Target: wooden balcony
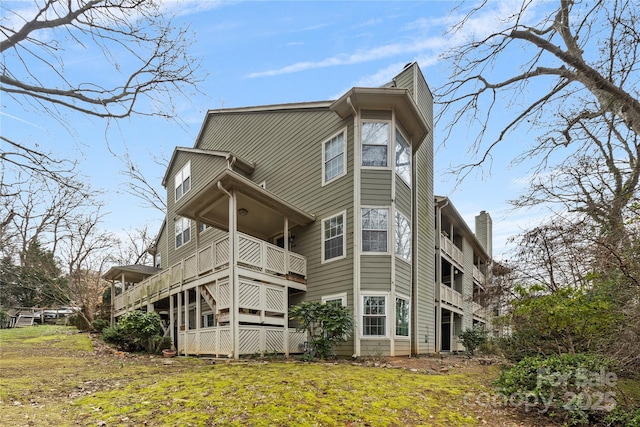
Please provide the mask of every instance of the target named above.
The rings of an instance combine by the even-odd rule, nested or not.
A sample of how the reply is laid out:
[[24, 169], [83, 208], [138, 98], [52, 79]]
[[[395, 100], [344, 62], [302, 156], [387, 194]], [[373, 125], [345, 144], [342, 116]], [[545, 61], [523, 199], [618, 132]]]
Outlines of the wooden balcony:
[[478, 267], [474, 266], [473, 269], [473, 279], [477, 282], [482, 286], [484, 287], [486, 284], [486, 279], [485, 274], [481, 272], [481, 271]]
[[[228, 274], [229, 260], [229, 236], [227, 235], [214, 242], [201, 248], [197, 252], [190, 255], [168, 268], [142, 281], [115, 297], [114, 302], [115, 314], [119, 315], [126, 311], [141, 307], [148, 303], [152, 303], [173, 294], [173, 290], [196, 280], [210, 276], [223, 277]], [[237, 266], [247, 275], [254, 275], [281, 283], [285, 279], [293, 286], [302, 290], [306, 290], [306, 284], [307, 262], [305, 257], [243, 233], [238, 233], [238, 255]]]
[[457, 308], [464, 311], [464, 304], [463, 306], [464, 301], [461, 293], [450, 287], [443, 284], [440, 285], [440, 301], [449, 305]]
[[464, 264], [464, 256], [462, 251], [447, 237], [441, 234], [440, 237], [440, 246], [441, 250], [445, 252], [461, 269]]
[[473, 316], [479, 319], [486, 320], [487, 318], [487, 309], [481, 305], [475, 302], [472, 302]]

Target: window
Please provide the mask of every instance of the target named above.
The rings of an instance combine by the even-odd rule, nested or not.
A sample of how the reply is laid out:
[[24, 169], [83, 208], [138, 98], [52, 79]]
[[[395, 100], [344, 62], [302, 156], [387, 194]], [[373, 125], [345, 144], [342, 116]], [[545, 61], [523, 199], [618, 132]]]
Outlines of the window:
[[323, 296], [321, 300], [323, 304], [331, 304], [340, 305], [344, 307], [348, 306], [347, 305], [347, 295], [346, 293], [342, 293], [340, 294], [333, 295], [327, 296]]
[[388, 215], [388, 208], [362, 208], [362, 248], [363, 252], [387, 252]]
[[395, 162], [395, 169], [397, 174], [411, 187], [411, 148], [406, 140], [397, 128], [396, 130], [396, 139]]
[[190, 230], [190, 219], [182, 217], [175, 221], [175, 245], [176, 249], [185, 244], [189, 242], [191, 237]]
[[198, 228], [198, 233], [201, 233], [212, 227], [207, 224], [201, 223], [199, 223]]
[[409, 300], [402, 298], [396, 298], [395, 313], [395, 336], [409, 337]]
[[201, 316], [201, 326], [202, 328], [213, 327], [215, 326], [215, 316], [213, 312], [206, 312], [208, 313], [203, 313]]
[[362, 166], [387, 167], [388, 163], [389, 124], [382, 122], [365, 122], [362, 126]]
[[410, 223], [402, 213], [396, 211], [395, 216], [395, 254], [399, 257], [407, 261], [411, 261], [411, 228]]
[[327, 141], [323, 143], [323, 184], [325, 184], [336, 178], [345, 174], [346, 165], [345, 159], [346, 131], [343, 131]]
[[161, 254], [159, 253], [158, 252], [155, 256], [154, 264], [156, 268], [161, 268]]
[[322, 262], [333, 259], [344, 258], [346, 254], [345, 213], [343, 213], [327, 219], [323, 220], [322, 227], [323, 238], [322, 239]]
[[386, 296], [363, 296], [363, 336], [386, 336]]
[[190, 161], [175, 175], [175, 201], [179, 200], [182, 196], [190, 190]]

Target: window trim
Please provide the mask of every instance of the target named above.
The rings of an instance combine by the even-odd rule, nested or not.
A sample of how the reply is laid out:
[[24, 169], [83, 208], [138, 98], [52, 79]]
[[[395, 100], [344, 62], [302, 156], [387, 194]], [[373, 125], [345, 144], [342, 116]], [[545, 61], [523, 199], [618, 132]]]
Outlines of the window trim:
[[[394, 239], [394, 254], [396, 258], [410, 264], [413, 256], [411, 243], [413, 230], [411, 226], [411, 221], [404, 213], [397, 209], [395, 209], [394, 216], [394, 233], [393, 231]], [[405, 219], [408, 225], [410, 234], [409, 237], [409, 255], [408, 259], [398, 254], [397, 247], [398, 239], [397, 221], [396, 217], [399, 215]]]
[[[360, 250], [361, 254], [368, 255], [390, 255], [390, 244], [389, 240], [391, 225], [389, 219], [391, 212], [391, 208], [388, 206], [383, 206], [361, 205], [360, 212], [360, 236], [361, 244]], [[363, 222], [362, 217], [364, 209], [383, 209], [387, 211], [386, 247], [386, 251], [382, 252], [374, 251], [364, 251], [364, 243], [363, 234], [365, 230], [363, 226]], [[372, 230], [375, 231], [383, 231], [381, 230]]]
[[[329, 216], [321, 220], [321, 262], [322, 264], [346, 258], [347, 254], [347, 211], [345, 210], [334, 215]], [[326, 221], [327, 221], [340, 216], [342, 216], [343, 220], [343, 233], [342, 235], [343, 253], [341, 256], [337, 256], [329, 259], [325, 259], [325, 244], [326, 240], [324, 236], [325, 234], [325, 225]]]
[[335, 294], [324, 296], [321, 297], [321, 303], [325, 305], [328, 301], [341, 300], [341, 304], [343, 307], [347, 307], [347, 294], [348, 293], [344, 292], [343, 293]]
[[[400, 294], [396, 294], [394, 301], [394, 322], [393, 335], [395, 339], [404, 340], [409, 340], [411, 336], [411, 303], [410, 298], [404, 295]], [[407, 315], [407, 335], [397, 335], [397, 315], [398, 317], [397, 308], [397, 300], [402, 300], [406, 301], [407, 305], [408, 314]]]
[[[361, 324], [360, 331], [361, 339], [368, 340], [390, 339], [389, 319], [389, 292], [371, 291], [360, 291], [360, 318]], [[384, 326], [385, 330], [385, 335], [365, 335], [365, 324], [364, 320], [365, 316], [365, 297], [385, 297], [385, 302], [384, 306], [385, 308], [385, 312], [384, 316], [385, 320]]]
[[[393, 141], [393, 150], [395, 154], [395, 139], [392, 134], [393, 125], [392, 120], [386, 120], [382, 119], [378, 120], [374, 119], [362, 119], [360, 126], [360, 169], [379, 170], [391, 170], [395, 168], [394, 166], [395, 162], [391, 157], [391, 144]], [[362, 129], [366, 123], [383, 123], [387, 124], [388, 130], [388, 137], [386, 146], [387, 148], [387, 153], [386, 166], [380, 166], [364, 165], [364, 152], [363, 147], [366, 145], [370, 145], [383, 146], [376, 144], [364, 144], [363, 133]]]
[[[174, 222], [174, 240], [175, 250], [185, 245], [191, 241], [191, 219], [184, 217], [178, 217]], [[180, 245], [177, 245], [176, 237], [178, 236], [177, 227], [178, 222], [181, 226], [182, 242]], [[189, 239], [186, 241], [184, 241], [184, 234], [187, 228], [189, 229]], [[187, 221], [188, 227], [185, 227], [184, 222]]]
[[[411, 150], [412, 150], [412, 145], [409, 138], [408, 138], [403, 130], [396, 124], [395, 131], [400, 133], [404, 139], [408, 146], [409, 150], [409, 160], [410, 158], [409, 168], [410, 180], [413, 180], [412, 172], [412, 168], [413, 158]], [[396, 155], [395, 155], [397, 148], [398, 143], [397, 142], [396, 134], [394, 132], [394, 151], [393, 160], [394, 164], [393, 166], [395, 174], [410, 188], [412, 188], [412, 182], [407, 182], [398, 172], [396, 161]]]
[[[174, 176], [174, 196], [176, 202], [182, 198], [185, 194], [189, 192], [192, 187], [191, 172], [191, 161], [189, 160]], [[178, 187], [182, 187], [184, 187], [184, 183], [188, 177], [189, 179], [189, 187], [186, 191], [182, 188], [182, 193], [178, 198], [177, 191]], [[180, 186], [177, 185], [178, 177], [180, 180]], [[188, 175], [184, 174], [185, 170], [188, 170]]]
[[[322, 182], [321, 186], [324, 186], [337, 180], [343, 176], [347, 175], [347, 138], [348, 136], [347, 127], [345, 127], [340, 130], [322, 142]], [[328, 180], [326, 178], [326, 145], [341, 134], [343, 135], [343, 145], [342, 149], [343, 159], [343, 168], [342, 172], [336, 175]]]

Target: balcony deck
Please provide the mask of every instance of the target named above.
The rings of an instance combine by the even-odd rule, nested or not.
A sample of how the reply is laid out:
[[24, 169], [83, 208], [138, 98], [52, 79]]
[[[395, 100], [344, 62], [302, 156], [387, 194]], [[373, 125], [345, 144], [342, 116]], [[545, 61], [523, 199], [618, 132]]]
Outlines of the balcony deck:
[[464, 309], [464, 300], [462, 294], [454, 289], [444, 284], [440, 284], [440, 300], [444, 303], [456, 308], [461, 311], [465, 310]]
[[[145, 306], [185, 289], [184, 285], [203, 283], [207, 280], [229, 276], [229, 236], [226, 235], [185, 258], [168, 268], [136, 284], [114, 298], [114, 309], [117, 317], [127, 311]], [[287, 286], [306, 291], [307, 260], [304, 256], [288, 251], [267, 242], [242, 233], [238, 233], [238, 259], [237, 264], [240, 270], [240, 274], [267, 282]]]

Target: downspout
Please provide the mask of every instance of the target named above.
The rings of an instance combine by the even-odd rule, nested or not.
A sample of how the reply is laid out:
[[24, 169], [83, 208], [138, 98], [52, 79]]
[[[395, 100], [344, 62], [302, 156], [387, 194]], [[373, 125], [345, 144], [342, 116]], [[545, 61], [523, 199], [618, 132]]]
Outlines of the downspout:
[[361, 147], [359, 128], [358, 112], [353, 105], [349, 96], [346, 101], [354, 113], [354, 208], [353, 217], [354, 224], [353, 243], [353, 255], [354, 259], [353, 266], [353, 296], [354, 330], [353, 334], [354, 344], [354, 352], [355, 356], [359, 357], [361, 348], [360, 341], [359, 327], [360, 322], [359, 318], [360, 296], [360, 270], [361, 266], [360, 251], [360, 230], [361, 226], [360, 191], [360, 184], [361, 180], [359, 147]]
[[218, 180], [217, 187], [221, 192], [228, 196], [229, 200], [229, 278], [229, 282], [232, 287], [230, 294], [229, 316], [231, 336], [231, 340], [233, 345], [232, 358], [239, 359], [239, 326], [237, 320], [238, 282], [236, 266], [237, 255], [236, 257], [237, 248], [236, 241], [237, 235], [236, 231], [237, 225], [235, 199], [234, 195], [223, 187], [222, 183]]
[[437, 252], [436, 263], [436, 275], [435, 294], [437, 298], [436, 325], [434, 332], [435, 336], [435, 347], [436, 353], [441, 353], [442, 317], [441, 291], [442, 275], [442, 269], [441, 250], [440, 241], [441, 237], [442, 209], [449, 204], [449, 199], [446, 199], [446, 201], [443, 205], [438, 205], [438, 214], [436, 217], [436, 240], [435, 248]]

